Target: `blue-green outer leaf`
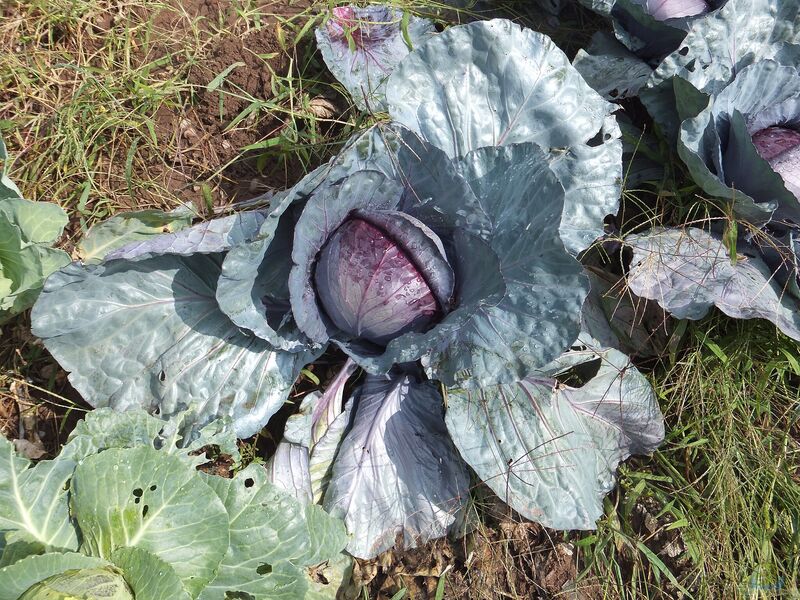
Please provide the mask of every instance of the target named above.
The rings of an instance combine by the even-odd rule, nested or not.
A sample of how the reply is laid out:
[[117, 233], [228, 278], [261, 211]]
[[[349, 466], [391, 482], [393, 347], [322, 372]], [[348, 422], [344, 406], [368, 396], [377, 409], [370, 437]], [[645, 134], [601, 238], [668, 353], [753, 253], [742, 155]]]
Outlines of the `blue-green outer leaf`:
[[297, 352], [306, 351], [311, 344], [307, 337], [297, 328], [290, 311], [288, 279], [291, 266], [291, 247], [296, 221], [308, 195], [324, 181], [329, 169], [329, 165], [323, 165], [307, 175], [290, 190], [273, 198], [265, 220], [256, 234], [248, 241], [234, 245], [226, 255], [219, 280], [216, 295], [221, 310], [238, 326], [265, 340], [276, 349]]
[[677, 318], [701, 319], [714, 305], [727, 315], [739, 319], [764, 318], [775, 324], [783, 333], [796, 340], [800, 340], [800, 307], [797, 300], [777, 281], [769, 267], [757, 256], [740, 256], [733, 265], [729, 250], [722, 241], [701, 229], [693, 228], [656, 228], [646, 233], [627, 237], [625, 242], [634, 251], [628, 278], [628, 286], [637, 295], [654, 300]]
[[663, 420], [651, 386], [623, 354], [615, 350], [568, 352], [561, 368], [555, 363], [555, 371], [578, 364], [599, 361], [599, 372], [581, 388], [572, 388], [549, 377], [530, 377], [516, 383], [471, 390], [452, 389], [448, 391], [447, 427], [460, 453], [477, 474], [497, 495], [525, 517], [557, 529], [592, 529], [603, 512], [602, 497], [612, 488], [617, 464], [633, 453], [652, 452], [664, 438]]
[[706, 94], [716, 94], [746, 66], [765, 59], [778, 59], [783, 56], [797, 56], [794, 49], [787, 45], [800, 43], [800, 7], [796, 3], [779, 0], [729, 0], [722, 8], [712, 15], [694, 22], [680, 48], [665, 58], [653, 74], [649, 86], [655, 86], [673, 76], [681, 77]]
[[[492, 225], [487, 239], [499, 260], [499, 267], [506, 291], [499, 303], [479, 307], [443, 354], [431, 357], [430, 374], [450, 386], [455, 384], [476, 386], [515, 381], [561, 354], [576, 337], [580, 328], [580, 308], [588, 292], [588, 283], [577, 260], [567, 253], [558, 233], [558, 225], [562, 217], [564, 190], [548, 166], [546, 155], [534, 144], [528, 143], [502, 147], [483, 148], [469, 153], [460, 163], [460, 169]], [[463, 276], [471, 277], [469, 270]]]
[[565, 216], [561, 233], [568, 250], [575, 255], [590, 245], [603, 231], [603, 217], [617, 211], [621, 184], [621, 153], [620, 132], [611, 114], [615, 108], [589, 87], [561, 50], [548, 37], [501, 19], [451, 28], [421, 45], [398, 66], [387, 83], [387, 98], [391, 116], [455, 159], [479, 148], [533, 141], [549, 154], [551, 165], [566, 191]]
[[255, 434], [283, 403], [301, 368], [317, 354], [292, 354], [275, 351], [263, 340], [244, 334], [220, 311], [214, 295], [222, 256], [213, 254], [187, 257], [162, 256], [135, 263], [119, 260], [96, 266], [70, 265], [52, 276], [32, 315], [33, 329], [64, 368], [70, 372], [70, 381], [86, 400], [95, 407], [111, 406], [119, 410], [139, 407], [158, 412], [165, 418], [190, 409], [184, 433], [190, 439], [194, 430], [220, 417], [230, 416], [240, 438]]
[[172, 233], [191, 225], [195, 213], [185, 205], [169, 212], [154, 209], [121, 213], [91, 227], [77, 245], [76, 252], [81, 261], [87, 264], [101, 262], [108, 253], [136, 241], [146, 240], [168, 233]]
[[652, 72], [652, 68], [648, 64], [622, 45], [607, 32], [599, 31], [592, 38], [588, 47], [579, 50], [572, 63], [588, 84], [604, 98], [610, 101], [636, 96], [640, 88], [645, 85]]
[[681, 93], [672, 90], [672, 78], [684, 80], [708, 98], [716, 94], [747, 66], [765, 59], [774, 59], [795, 65], [800, 58], [800, 8], [797, 3], [780, 0], [729, 0], [722, 8], [707, 17], [694, 21], [680, 47], [666, 57], [657, 67], [641, 94], [641, 99], [656, 122], [674, 136], [682, 118], [675, 112], [675, 105], [681, 101]]
[[236, 214], [200, 223], [188, 228], [141, 240], [137, 240], [116, 249], [104, 257], [105, 261], [124, 259], [122, 260], [136, 261], [163, 255], [178, 255], [187, 256], [198, 253], [206, 254], [226, 251], [234, 246], [248, 241], [256, 235], [266, 218], [266, 213], [259, 211], [250, 211]]

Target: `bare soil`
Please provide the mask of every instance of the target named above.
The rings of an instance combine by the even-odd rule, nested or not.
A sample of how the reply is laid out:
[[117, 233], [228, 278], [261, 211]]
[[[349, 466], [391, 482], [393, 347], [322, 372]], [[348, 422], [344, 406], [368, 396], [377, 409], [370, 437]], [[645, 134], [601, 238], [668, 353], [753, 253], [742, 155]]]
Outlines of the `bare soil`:
[[[223, 26], [226, 33], [204, 52], [190, 68], [187, 79], [194, 91], [184, 107], [162, 106], [155, 117], [158, 142], [170, 151], [164, 157], [167, 167], [162, 175], [165, 185], [185, 199], [198, 203], [211, 197], [216, 205], [223, 203], [237, 191], [254, 195], [264, 188], [282, 189], [294, 183], [301, 173], [282, 172], [267, 168], [269, 177], [264, 177], [250, 164], [234, 163], [243, 148], [278, 134], [285, 123], [277, 115], [254, 111], [251, 116], [232, 126], [235, 119], [255, 101], [265, 101], [272, 98], [273, 75], [286, 76], [290, 58], [281, 48], [277, 38], [277, 20], [271, 15], [306, 9], [309, 3], [280, 0], [265, 4], [261, 9], [269, 15], [259, 30], [244, 30], [235, 15], [235, 3], [228, 0], [191, 0], [181, 3], [180, 12], [166, 9], [154, 17], [155, 26], [168, 40], [191, 34], [185, 29], [200, 20], [201, 27]], [[206, 89], [223, 72], [225, 80], [213, 90]], [[186, 58], [180, 58], [172, 68], [180, 69], [185, 66]], [[209, 180], [211, 186], [204, 189], [204, 180]]]
[[[482, 502], [481, 524], [471, 533], [459, 540], [436, 540], [415, 549], [404, 551], [391, 550], [370, 561], [358, 561], [354, 574], [354, 582], [367, 587], [371, 598], [390, 598], [402, 589], [406, 589], [408, 598], [415, 600], [433, 600], [441, 586], [445, 598], [455, 600], [494, 600], [498, 598], [528, 599], [551, 598], [572, 590], [578, 569], [577, 555], [572, 544], [564, 540], [563, 535], [523, 519], [503, 504], [485, 486], [476, 491]], [[582, 600], [594, 600], [591, 587], [582, 586]]]

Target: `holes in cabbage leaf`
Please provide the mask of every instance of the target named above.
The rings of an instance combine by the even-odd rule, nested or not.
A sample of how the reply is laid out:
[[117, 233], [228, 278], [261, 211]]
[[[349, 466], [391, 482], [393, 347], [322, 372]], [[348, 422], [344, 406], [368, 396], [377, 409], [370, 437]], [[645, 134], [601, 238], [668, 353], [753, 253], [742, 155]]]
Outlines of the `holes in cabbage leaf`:
[[324, 574], [321, 569], [315, 568], [310, 568], [308, 574], [311, 579], [316, 582], [323, 585], [329, 585], [330, 581]]
[[271, 565], [266, 563], [262, 563], [256, 570], [256, 572], [260, 575], [266, 575], [271, 574], [273, 569]]
[[224, 600], [256, 600], [255, 596], [252, 595], [246, 592], [236, 591], [226, 591], [225, 593]]
[[244, 482], [244, 487], [246, 488], [250, 488], [254, 486], [254, 482], [255, 483], [253, 478], [246, 478]]
[[605, 132], [601, 129], [591, 138], [585, 144], [590, 147], [598, 147], [602, 145], [606, 139], [607, 139], [611, 136], [603, 133]]
[[[134, 504], [139, 505], [143, 498], [144, 493], [144, 489], [140, 487], [133, 489], [132, 494], [134, 497]], [[144, 504], [142, 508], [142, 516], [143, 520], [147, 515], [149, 510], [149, 505]], [[155, 491], [158, 487], [154, 484], [149, 487], [149, 491]]]
[[689, 51], [689, 50], [688, 46], [681, 48], [678, 52], [679, 55], [683, 56], [687, 56]]
[[582, 387], [598, 374], [602, 362], [602, 358], [598, 357], [587, 362], [579, 364], [556, 376], [555, 379], [561, 383], [574, 388], [578, 388]]

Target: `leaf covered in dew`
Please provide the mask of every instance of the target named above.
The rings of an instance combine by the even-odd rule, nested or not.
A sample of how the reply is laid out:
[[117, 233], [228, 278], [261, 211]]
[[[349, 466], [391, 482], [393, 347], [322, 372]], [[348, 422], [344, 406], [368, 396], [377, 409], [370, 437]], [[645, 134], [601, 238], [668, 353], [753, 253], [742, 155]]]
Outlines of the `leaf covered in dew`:
[[407, 331], [424, 331], [447, 311], [454, 288], [454, 276], [441, 242], [435, 234], [420, 221], [402, 213], [387, 211], [361, 213], [357, 211], [330, 236], [318, 257], [315, 272], [315, 283], [322, 307], [337, 327], [348, 334], [366, 339], [377, 344], [383, 344]]

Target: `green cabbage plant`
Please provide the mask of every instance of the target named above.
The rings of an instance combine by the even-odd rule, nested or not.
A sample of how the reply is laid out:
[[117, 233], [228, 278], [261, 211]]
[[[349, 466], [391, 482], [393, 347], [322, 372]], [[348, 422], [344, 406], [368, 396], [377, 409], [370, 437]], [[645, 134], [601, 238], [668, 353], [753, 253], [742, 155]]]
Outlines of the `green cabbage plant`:
[[[232, 598], [255, 600], [293, 600], [333, 598], [348, 570], [348, 559], [339, 553], [347, 541], [343, 524], [314, 505], [303, 505], [271, 484], [263, 467], [252, 463], [229, 479], [196, 470], [208, 459], [195, 451], [211, 443], [238, 457], [234, 438], [219, 421], [207, 426], [192, 443], [179, 448], [178, 421], [165, 422], [140, 410], [123, 413], [102, 409], [90, 413], [79, 423], [56, 459], [33, 463], [16, 454], [12, 444], [0, 436], [0, 600], [226, 600]], [[329, 586], [311, 578], [306, 567], [320, 565]]]
[[24, 200], [20, 191], [2, 169], [8, 158], [4, 142], [0, 137], [0, 324], [30, 307], [38, 295], [47, 276], [70, 262], [69, 256], [64, 251], [50, 247], [61, 235], [68, 220], [64, 211], [56, 204]]

